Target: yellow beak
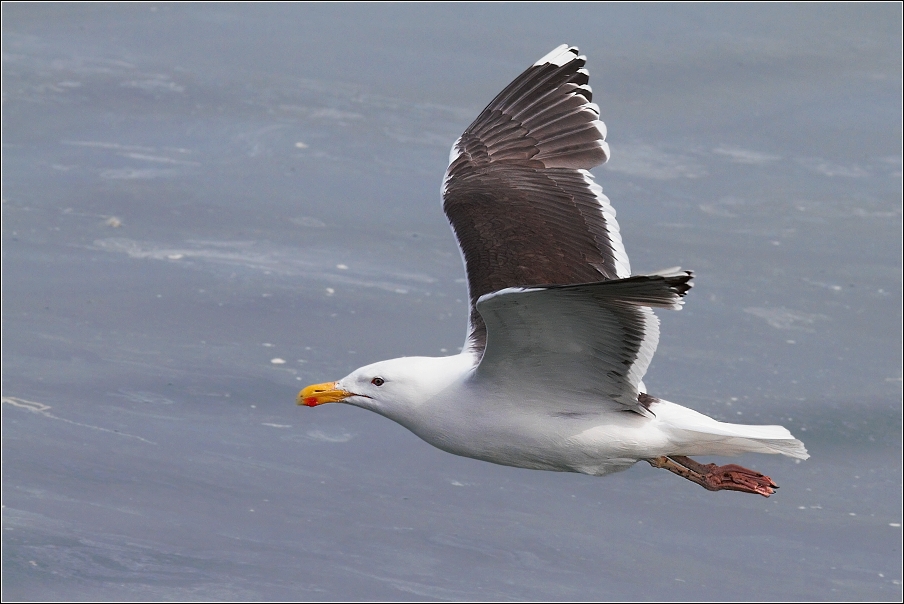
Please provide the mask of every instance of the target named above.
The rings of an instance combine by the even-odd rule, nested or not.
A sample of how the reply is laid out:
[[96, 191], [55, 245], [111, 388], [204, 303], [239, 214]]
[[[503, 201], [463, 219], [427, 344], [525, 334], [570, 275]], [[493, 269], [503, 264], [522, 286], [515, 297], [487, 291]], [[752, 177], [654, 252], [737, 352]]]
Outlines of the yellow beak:
[[336, 402], [340, 402], [354, 394], [336, 387], [337, 382], [327, 382], [329, 383], [316, 384], [308, 386], [299, 392], [297, 399], [297, 404], [312, 407], [325, 403]]

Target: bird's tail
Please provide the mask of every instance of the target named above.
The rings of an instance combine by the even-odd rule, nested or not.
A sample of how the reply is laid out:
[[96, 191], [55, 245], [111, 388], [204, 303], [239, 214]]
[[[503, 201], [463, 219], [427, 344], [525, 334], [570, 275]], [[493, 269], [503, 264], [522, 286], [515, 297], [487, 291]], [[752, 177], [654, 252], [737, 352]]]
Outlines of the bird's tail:
[[666, 431], [672, 439], [676, 450], [670, 454], [687, 456], [694, 455], [735, 455], [747, 452], [752, 452], [784, 455], [799, 459], [807, 459], [809, 456], [803, 443], [795, 438], [785, 427], [776, 425], [745, 425], [720, 422], [700, 413], [668, 401], [659, 401], [652, 409], [658, 421], [663, 422]]

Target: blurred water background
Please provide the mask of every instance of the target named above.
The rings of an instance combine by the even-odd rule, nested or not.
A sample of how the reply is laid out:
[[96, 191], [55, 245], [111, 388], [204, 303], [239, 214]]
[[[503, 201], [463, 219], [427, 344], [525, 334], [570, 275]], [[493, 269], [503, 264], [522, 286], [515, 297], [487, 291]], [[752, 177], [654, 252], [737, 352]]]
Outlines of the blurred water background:
[[[723, 5], [3, 4], [3, 600], [901, 600], [901, 251], [901, 4]], [[784, 424], [809, 446], [810, 461], [751, 455], [734, 460], [772, 476], [783, 488], [770, 499], [729, 492], [712, 493], [643, 463], [607, 479], [506, 468], [442, 453], [386, 419], [352, 407], [297, 408], [293, 398], [303, 384], [337, 379], [361, 364], [398, 356], [455, 354], [465, 337], [466, 285], [457, 246], [440, 208], [439, 188], [451, 143], [496, 93], [526, 67], [561, 42], [580, 46], [608, 130], [613, 159], [594, 173], [615, 207], [635, 273], [677, 265], [696, 270], [696, 284], [682, 313], [663, 312], [662, 342], [645, 381], [651, 392], [726, 421]]]

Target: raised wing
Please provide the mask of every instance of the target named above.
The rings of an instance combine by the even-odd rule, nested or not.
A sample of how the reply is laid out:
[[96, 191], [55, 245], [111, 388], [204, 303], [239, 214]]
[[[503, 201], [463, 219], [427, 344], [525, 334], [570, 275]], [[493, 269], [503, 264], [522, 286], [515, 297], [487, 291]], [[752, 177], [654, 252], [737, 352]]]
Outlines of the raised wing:
[[532, 288], [511, 288], [483, 296], [477, 301], [477, 308], [487, 328], [487, 344], [474, 378], [516, 390], [521, 389], [554, 396], [554, 401], [566, 400], [572, 395], [612, 402], [644, 415], [649, 412], [638, 399], [638, 387], [650, 363], [659, 340], [659, 321], [650, 307], [680, 308], [682, 298], [691, 287], [692, 272], [673, 269], [659, 274], [586, 284]]
[[575, 48], [562, 45], [522, 73], [490, 103], [453, 146], [443, 185], [443, 207], [460, 245], [466, 268], [471, 306], [468, 346], [481, 353], [486, 343], [486, 329], [475, 305], [480, 296], [506, 288], [537, 285], [583, 283], [630, 277], [630, 265], [620, 237], [615, 212], [587, 169], [607, 161], [609, 154], [605, 126], [599, 119], [599, 108], [593, 102], [585, 60]]

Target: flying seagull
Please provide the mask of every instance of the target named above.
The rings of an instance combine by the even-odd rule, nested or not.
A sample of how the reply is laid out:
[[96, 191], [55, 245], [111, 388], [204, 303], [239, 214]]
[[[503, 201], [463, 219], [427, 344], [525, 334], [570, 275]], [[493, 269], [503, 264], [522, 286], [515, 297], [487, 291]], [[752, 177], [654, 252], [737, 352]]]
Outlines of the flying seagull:
[[585, 60], [576, 47], [561, 45], [535, 63], [498, 94], [453, 145], [442, 187], [443, 208], [459, 243], [467, 274], [470, 308], [467, 339], [461, 354], [444, 357], [404, 357], [363, 366], [338, 381], [308, 386], [298, 394], [297, 404], [312, 407], [337, 401], [374, 411], [402, 425], [430, 444], [454, 454], [514, 467], [604, 475], [626, 469], [641, 460], [668, 470], [713, 491], [727, 489], [770, 496], [778, 486], [768, 477], [737, 465], [700, 464], [689, 455], [729, 455], [755, 451], [807, 459], [806, 447], [783, 427], [727, 424], [647, 393], [642, 380], [659, 341], [659, 322], [652, 308], [679, 309], [691, 285], [692, 272], [677, 268], [633, 277], [612, 206], [588, 170], [609, 160], [606, 130], [592, 97]]

